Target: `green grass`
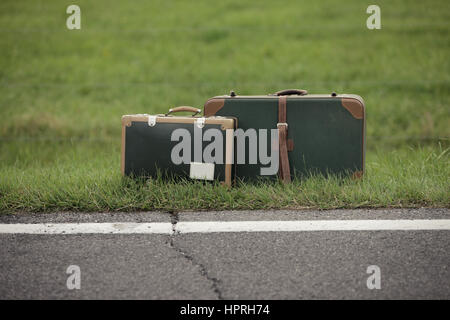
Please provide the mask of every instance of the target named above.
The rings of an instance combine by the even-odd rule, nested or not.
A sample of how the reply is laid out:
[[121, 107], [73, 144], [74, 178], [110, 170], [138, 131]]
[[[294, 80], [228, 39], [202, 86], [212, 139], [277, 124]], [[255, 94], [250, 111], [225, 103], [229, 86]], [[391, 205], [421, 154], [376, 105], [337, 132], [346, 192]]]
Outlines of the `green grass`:
[[[8, 212], [21, 211], [52, 211], [57, 210], [110, 211], [206, 209], [258, 209], [281, 208], [330, 208], [439, 206], [448, 207], [450, 203], [448, 198], [450, 168], [448, 160], [448, 150], [436, 148], [402, 149], [387, 153], [381, 152], [372, 152], [367, 162], [367, 174], [364, 180], [313, 177], [285, 185], [278, 183], [240, 184], [230, 189], [219, 184], [185, 181], [176, 183], [171, 181], [122, 179], [117, 172], [118, 159], [107, 156], [109, 149], [94, 144], [88, 148], [84, 145], [58, 145], [60, 149], [65, 149], [64, 156], [43, 167], [39, 160], [20, 166], [0, 169], [0, 175], [5, 177], [0, 184], [0, 211]], [[31, 149], [50, 150], [48, 146], [38, 145]], [[25, 153], [33, 151], [21, 149]]]
[[[5, 1], [0, 1], [0, 212], [72, 210], [141, 210], [296, 208], [310, 207], [320, 208], [402, 206], [449, 206], [450, 190], [449, 148], [450, 126], [450, 5], [448, 1], [378, 1], [382, 18], [382, 30], [368, 30], [365, 26], [367, 3], [359, 1], [253, 1], [192, 1], [76, 1], [82, 12], [82, 30], [70, 31], [65, 28], [65, 9], [75, 1]], [[157, 181], [135, 182], [120, 177], [120, 118], [122, 114], [163, 112], [175, 105], [202, 106], [207, 98], [234, 90], [241, 94], [264, 94], [291, 87], [308, 89], [312, 93], [357, 93], [365, 99], [367, 110], [367, 176], [361, 181], [314, 177], [285, 186], [277, 183], [260, 185], [242, 185], [229, 189], [216, 185], [189, 182], [179, 183]]]

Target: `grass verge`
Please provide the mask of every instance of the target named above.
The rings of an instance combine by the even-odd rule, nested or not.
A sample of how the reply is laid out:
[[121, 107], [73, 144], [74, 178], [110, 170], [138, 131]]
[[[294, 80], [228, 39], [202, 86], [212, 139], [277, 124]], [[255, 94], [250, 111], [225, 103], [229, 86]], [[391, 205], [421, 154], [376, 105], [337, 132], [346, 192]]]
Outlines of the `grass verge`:
[[61, 210], [78, 211], [195, 210], [223, 210], [303, 208], [333, 209], [337, 208], [416, 207], [450, 207], [449, 198], [450, 182], [449, 149], [425, 147], [421, 148], [374, 152], [369, 155], [366, 176], [361, 180], [330, 178], [315, 176], [306, 179], [296, 180], [288, 186], [277, 182], [249, 184], [240, 183], [231, 189], [215, 183], [209, 183], [186, 181], [176, 183], [163, 181], [157, 179], [137, 180], [121, 177], [118, 171], [118, 160], [114, 157], [94, 158], [95, 150], [84, 163], [80, 161], [72, 162], [68, 161], [51, 164], [44, 168], [31, 165], [24, 168], [13, 167], [0, 169], [0, 175], [7, 178], [0, 181], [0, 212], [4, 213], [20, 211], [35, 212], [44, 212]]

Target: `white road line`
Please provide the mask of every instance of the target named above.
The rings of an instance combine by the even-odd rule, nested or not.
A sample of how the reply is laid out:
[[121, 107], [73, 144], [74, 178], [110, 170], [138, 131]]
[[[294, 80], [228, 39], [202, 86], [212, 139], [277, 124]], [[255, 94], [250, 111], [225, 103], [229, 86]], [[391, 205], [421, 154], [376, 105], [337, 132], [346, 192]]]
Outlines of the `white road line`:
[[0, 234], [153, 234], [169, 234], [173, 233], [172, 227], [172, 223], [78, 223], [56, 223], [54, 224], [0, 224]]
[[181, 233], [200, 233], [223, 232], [266, 232], [270, 231], [275, 232], [315, 231], [351, 231], [404, 230], [450, 230], [450, 220], [445, 220], [317, 220], [303, 221], [299, 220], [293, 221], [241, 221], [219, 222], [179, 222], [175, 229]]
[[313, 231], [372, 231], [395, 230], [450, 230], [450, 219], [438, 219], [426, 220], [310, 220], [306, 221], [302, 220], [288, 221], [212, 221], [190, 222], [178, 222], [174, 229], [172, 223], [87, 223], [23, 224], [0, 224], [0, 234], [172, 234], [174, 230], [178, 233], [207, 233], [230, 232], [290, 232]]

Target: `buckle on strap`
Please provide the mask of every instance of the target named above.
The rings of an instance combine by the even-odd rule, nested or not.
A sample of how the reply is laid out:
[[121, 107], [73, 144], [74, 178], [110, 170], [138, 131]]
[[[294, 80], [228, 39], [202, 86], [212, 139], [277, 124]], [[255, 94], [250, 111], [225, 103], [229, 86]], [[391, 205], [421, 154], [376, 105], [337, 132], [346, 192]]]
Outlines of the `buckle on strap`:
[[157, 116], [151, 115], [149, 115], [148, 118], [148, 124], [151, 128], [152, 127], [156, 125], [156, 120]]
[[198, 128], [200, 128], [200, 129], [204, 127], [205, 123], [205, 118], [203, 117], [199, 117], [201, 118], [197, 118], [195, 122]]
[[285, 126], [287, 130], [288, 128], [288, 124], [285, 122], [280, 122], [278, 123], [277, 124], [277, 128], [279, 128], [281, 126]]

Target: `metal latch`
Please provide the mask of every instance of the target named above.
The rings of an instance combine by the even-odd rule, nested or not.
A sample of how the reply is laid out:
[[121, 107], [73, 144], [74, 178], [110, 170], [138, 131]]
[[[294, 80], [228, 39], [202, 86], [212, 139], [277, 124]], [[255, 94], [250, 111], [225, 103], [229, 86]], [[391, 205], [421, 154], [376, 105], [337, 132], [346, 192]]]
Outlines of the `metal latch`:
[[151, 128], [152, 127], [156, 125], [156, 120], [157, 116], [151, 115], [149, 115], [148, 118], [148, 124]]
[[197, 127], [199, 128], [203, 128], [205, 124], [205, 118], [203, 117], [199, 118], [197, 118], [196, 123]]

